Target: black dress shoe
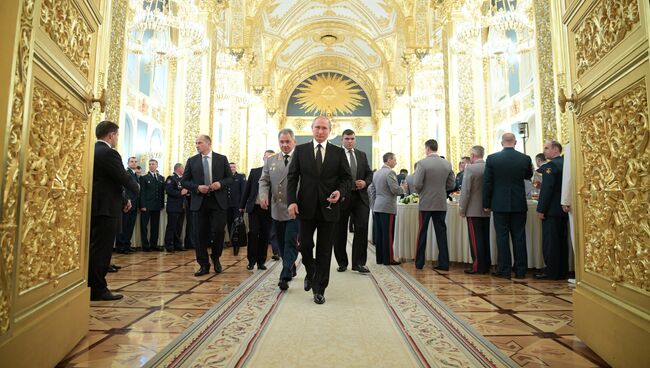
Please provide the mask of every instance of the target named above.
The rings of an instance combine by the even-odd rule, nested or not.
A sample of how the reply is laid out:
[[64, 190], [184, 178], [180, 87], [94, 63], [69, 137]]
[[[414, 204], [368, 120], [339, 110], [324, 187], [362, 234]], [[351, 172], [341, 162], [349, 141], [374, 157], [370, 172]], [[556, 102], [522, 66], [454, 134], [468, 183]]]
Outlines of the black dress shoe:
[[142, 251], [145, 252], [151, 252], [151, 249], [149, 248], [142, 248]]
[[254, 269], [254, 265], [252, 264], [248, 264], [246, 268], [248, 270], [252, 270]]
[[202, 276], [210, 273], [208, 268], [203, 268], [203, 267], [198, 270], [198, 271], [194, 273], [194, 276]]
[[526, 274], [522, 274], [522, 275], [517, 274], [513, 277], [516, 279], [524, 279], [526, 278]]
[[312, 282], [307, 277], [304, 281], [304, 290], [307, 291], [311, 290], [312, 286]]
[[354, 271], [356, 271], [360, 273], [368, 273], [371, 271], [364, 265], [359, 265], [357, 266], [353, 266], [352, 269]]
[[123, 298], [123, 295], [110, 292], [109, 290], [108, 290], [103, 293], [98, 295], [92, 295], [92, 292], [91, 295], [91, 301], [107, 301], [118, 300]]
[[113, 264], [111, 264], [111, 268], [112, 267], [118, 270], [122, 268], [123, 267]]
[[222, 267], [220, 263], [218, 263], [218, 264], [214, 266], [215, 270], [216, 275], [217, 274], [220, 274], [222, 271]]
[[492, 276], [500, 278], [509, 279], [512, 277], [509, 275], [503, 274], [496, 272], [492, 272]]
[[118, 269], [115, 268], [111, 266], [109, 266], [107, 270], [107, 272], [111, 273], [115, 273], [118, 272]]
[[535, 279], [541, 280], [550, 279], [550, 276], [544, 273], [534, 274]]
[[289, 287], [288, 282], [285, 280], [280, 280], [278, 284], [280, 290], [284, 291], [288, 289]]
[[445, 271], [449, 271], [449, 269], [447, 266], [446, 268], [444, 267], [437, 266], [433, 267], [434, 270]]
[[240, 248], [239, 246], [235, 246], [234, 248], [233, 246], [233, 255], [236, 256], [239, 254]]
[[181, 247], [174, 247], [174, 251], [185, 251], [185, 248]]
[[315, 303], [318, 304], [324, 304], [325, 302], [325, 298], [323, 294], [314, 294], [314, 296], [313, 298]]
[[174, 253], [174, 249], [172, 248], [166, 248], [165, 251], [169, 253]]
[[464, 272], [466, 274], [476, 274], [479, 272], [475, 271], [471, 270], [472, 269], [465, 269]]
[[392, 261], [388, 264], [391, 265], [399, 265], [402, 263], [398, 261]]
[[280, 258], [279, 256], [274, 254], [271, 258], [276, 261], [280, 259]]
[[267, 270], [267, 268], [263, 263], [262, 265], [258, 265], [257, 268], [259, 270]]
[[338, 266], [337, 269], [338, 272], [345, 272], [347, 270], [347, 266]]

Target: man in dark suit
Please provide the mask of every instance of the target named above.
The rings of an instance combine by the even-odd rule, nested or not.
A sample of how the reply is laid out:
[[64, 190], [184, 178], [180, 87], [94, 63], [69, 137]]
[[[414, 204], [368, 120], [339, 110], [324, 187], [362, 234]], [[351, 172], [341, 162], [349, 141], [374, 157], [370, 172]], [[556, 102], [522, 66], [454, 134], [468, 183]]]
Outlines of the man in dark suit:
[[165, 234], [165, 249], [170, 252], [183, 250], [183, 245], [180, 237], [183, 224], [184, 214], [185, 196], [188, 192], [186, 188], [182, 188], [181, 179], [184, 169], [181, 163], [174, 164], [174, 173], [167, 178], [165, 182], [165, 191], [167, 195], [167, 202], [166, 206], [167, 218], [167, 224]]
[[95, 144], [94, 160], [89, 254], [88, 285], [91, 289], [91, 300], [120, 300], [123, 296], [119, 294], [114, 294], [108, 289], [105, 277], [110, 265], [112, 248], [119, 230], [121, 215], [130, 209], [131, 204], [123, 195], [124, 188], [137, 194], [139, 190], [137, 182], [132, 179], [123, 168], [120, 154], [113, 148], [118, 140], [118, 125], [109, 121], [101, 121], [96, 128], [96, 136], [98, 140]]
[[[259, 181], [262, 174], [263, 166], [251, 169], [249, 177], [241, 196], [241, 202], [239, 206], [239, 211], [248, 213], [249, 225], [248, 245], [247, 254], [248, 264], [247, 269], [252, 270], [256, 263], [259, 270], [264, 270], [268, 268], [265, 265], [272, 223], [271, 212], [266, 208], [262, 208], [258, 197], [259, 191]], [[266, 150], [262, 160], [266, 163], [266, 159], [274, 154], [274, 150]]]
[[405, 180], [408, 175], [408, 170], [404, 169], [400, 169], [400, 171], [398, 175], [397, 176], [398, 185], [401, 185], [401, 182]]
[[[162, 176], [157, 173], [158, 163], [156, 159], [149, 159], [149, 173], [140, 177], [140, 199], [139, 203], [140, 207], [141, 241], [143, 251], [147, 252], [152, 250], [163, 250], [158, 245], [158, 239], [160, 223], [160, 212], [164, 207], [164, 180]], [[148, 228], [149, 223], [151, 223], [150, 231]]]
[[[131, 247], [131, 241], [137, 216], [137, 210], [139, 206], [139, 196], [137, 191], [133, 191], [126, 189], [125, 192], [126, 198], [131, 202], [131, 208], [122, 215], [122, 230], [118, 236], [116, 242], [116, 246], [118, 253], [127, 254], [135, 251], [135, 249]], [[137, 166], [137, 161], [136, 157], [129, 157], [128, 163], [127, 173], [137, 184], [139, 180], [135, 171]]]
[[227, 187], [228, 198], [227, 221], [227, 226], [229, 237], [232, 237], [232, 226], [236, 217], [240, 217], [240, 205], [245, 186], [247, 181], [245, 174], [237, 172], [237, 167], [235, 162], [229, 162], [230, 168], [233, 175], [233, 183]]
[[510, 245], [510, 237], [512, 238], [515, 278], [524, 278], [527, 270], [527, 256], [525, 230], [527, 207], [526, 194], [524, 180], [529, 180], [533, 174], [531, 158], [515, 150], [516, 139], [513, 133], [505, 133], [502, 137], [503, 150], [488, 156], [485, 165], [483, 189], [483, 207], [485, 211], [492, 211], [497, 245], [497, 269], [493, 276], [510, 279], [512, 271]]
[[538, 279], [548, 279], [559, 280], [566, 279], [568, 271], [568, 214], [562, 209], [561, 200], [564, 159], [561, 155], [562, 147], [558, 141], [547, 141], [544, 146], [544, 154], [549, 161], [541, 167], [542, 181], [538, 204], [536, 209], [538, 216], [542, 221], [542, 232], [543, 254], [546, 267], [544, 272], [534, 275]]
[[209, 273], [210, 265], [207, 248], [211, 247], [211, 257], [216, 274], [223, 272], [219, 261], [223, 248], [228, 200], [226, 187], [231, 184], [233, 180], [227, 157], [212, 151], [210, 136], [204, 135], [198, 135], [195, 142], [198, 154], [189, 158], [186, 164], [181, 183], [191, 194], [191, 209], [195, 234], [196, 258], [200, 268], [194, 275], [201, 276]]
[[362, 273], [370, 272], [366, 266], [367, 254], [369, 205], [367, 188], [372, 182], [372, 173], [365, 153], [355, 148], [356, 144], [356, 137], [354, 131], [347, 128], [342, 134], [342, 143], [351, 171], [353, 182], [352, 190], [349, 196], [342, 198], [340, 205], [340, 216], [336, 232], [334, 247], [334, 252], [338, 265], [337, 272], [344, 272], [348, 265], [348, 258], [346, 249], [348, 233], [348, 219], [353, 223], [354, 233], [352, 247], [352, 270]]
[[[331, 131], [331, 122], [327, 117], [319, 116], [312, 123], [313, 141], [297, 146], [290, 164], [288, 176], [288, 210], [291, 217], [299, 216], [300, 224], [300, 249], [307, 274], [304, 287], [307, 292], [313, 288], [314, 302], [322, 305], [325, 301], [324, 292], [328, 285], [333, 241], [333, 234], [339, 219], [339, 208], [338, 201], [343, 197], [348, 196], [352, 185], [352, 179], [349, 166], [343, 149], [326, 141]], [[312, 237], [317, 229], [316, 259], [313, 256], [314, 241]]]

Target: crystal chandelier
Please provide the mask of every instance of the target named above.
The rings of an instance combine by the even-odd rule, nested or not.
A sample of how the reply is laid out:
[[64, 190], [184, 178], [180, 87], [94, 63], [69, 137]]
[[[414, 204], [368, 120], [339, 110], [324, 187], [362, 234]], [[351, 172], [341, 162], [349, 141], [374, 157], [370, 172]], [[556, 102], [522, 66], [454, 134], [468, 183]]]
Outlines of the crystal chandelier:
[[129, 28], [128, 52], [145, 56], [154, 64], [161, 64], [169, 60], [181, 58], [190, 55], [200, 55], [207, 50], [208, 42], [203, 24], [200, 22], [199, 11], [193, 0], [131, 0], [131, 5], [135, 10], [135, 14]]
[[490, 14], [485, 20], [486, 26], [501, 32], [513, 31], [522, 36], [524, 33], [532, 30], [532, 26], [528, 17], [525, 13], [530, 5], [528, 0], [491, 0]]

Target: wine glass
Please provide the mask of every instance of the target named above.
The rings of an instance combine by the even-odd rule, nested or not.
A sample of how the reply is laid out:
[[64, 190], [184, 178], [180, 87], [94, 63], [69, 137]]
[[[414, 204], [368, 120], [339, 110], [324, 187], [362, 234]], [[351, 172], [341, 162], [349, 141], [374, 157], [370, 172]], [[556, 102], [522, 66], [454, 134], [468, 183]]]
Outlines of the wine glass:
[[[326, 208], [326, 209], [331, 210], [332, 210], [332, 206], [333, 202], [329, 202], [327, 207]], [[328, 197], [331, 198], [335, 198], [335, 194], [333, 193]]]

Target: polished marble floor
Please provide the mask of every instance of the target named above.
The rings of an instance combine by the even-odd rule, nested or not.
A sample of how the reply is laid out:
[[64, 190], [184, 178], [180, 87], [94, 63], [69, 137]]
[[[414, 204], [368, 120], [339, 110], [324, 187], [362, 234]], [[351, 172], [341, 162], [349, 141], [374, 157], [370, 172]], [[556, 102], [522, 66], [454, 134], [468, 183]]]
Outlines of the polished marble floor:
[[[254, 272], [246, 270], [245, 248], [235, 257], [230, 249], [226, 249], [221, 259], [224, 272], [195, 278], [192, 273], [197, 269], [193, 251], [166, 253], [137, 253], [130, 255], [114, 255], [113, 262], [123, 267], [119, 272], [108, 274], [109, 288], [126, 296], [122, 300], [111, 302], [91, 302], [90, 332], [57, 367], [137, 367], [142, 365]], [[537, 281], [530, 278], [519, 281], [510, 281], [487, 276], [464, 275], [462, 265], [452, 266], [451, 272], [438, 272], [428, 268], [416, 270], [412, 262], [401, 265], [454, 311], [523, 367], [602, 367], [607, 365], [575, 336], [572, 314], [572, 290], [566, 282]]]

